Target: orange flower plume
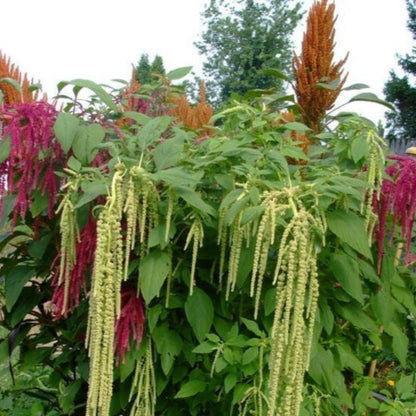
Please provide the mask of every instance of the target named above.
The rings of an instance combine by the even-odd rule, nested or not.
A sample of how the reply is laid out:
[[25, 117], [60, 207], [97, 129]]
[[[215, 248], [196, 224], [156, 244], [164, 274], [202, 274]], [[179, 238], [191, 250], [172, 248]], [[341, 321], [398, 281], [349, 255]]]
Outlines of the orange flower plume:
[[0, 82], [0, 89], [4, 95], [3, 100], [4, 104], [22, 103], [20, 102], [28, 103], [33, 102], [34, 98], [32, 93], [29, 89], [30, 83], [28, 79], [26, 73], [23, 77], [17, 66], [11, 63], [10, 58], [8, 58], [0, 51], [0, 78], [10, 78], [14, 80], [21, 85], [21, 91], [18, 91], [14, 86], [7, 82]]
[[210, 105], [206, 102], [205, 87], [204, 81], [202, 81], [200, 87], [200, 97], [199, 101], [195, 106], [191, 106], [185, 95], [174, 96], [170, 99], [173, 105], [169, 112], [169, 114], [175, 117], [187, 127], [196, 130], [201, 129], [204, 134], [209, 135], [209, 121], [213, 114], [213, 111]]
[[[314, 2], [310, 10], [307, 21], [307, 26], [302, 43], [302, 52], [300, 56], [295, 55], [293, 63], [293, 69], [295, 77], [295, 83], [294, 87], [297, 100], [303, 122], [311, 128], [315, 133], [319, 133], [322, 128], [321, 123], [325, 115], [335, 102], [346, 80], [346, 76], [342, 76], [343, 68], [348, 56], [337, 63], [333, 63], [335, 42], [334, 43], [336, 18], [334, 16], [335, 4], [327, 4], [327, 0]], [[318, 83], [327, 84], [328, 87], [317, 85]]]

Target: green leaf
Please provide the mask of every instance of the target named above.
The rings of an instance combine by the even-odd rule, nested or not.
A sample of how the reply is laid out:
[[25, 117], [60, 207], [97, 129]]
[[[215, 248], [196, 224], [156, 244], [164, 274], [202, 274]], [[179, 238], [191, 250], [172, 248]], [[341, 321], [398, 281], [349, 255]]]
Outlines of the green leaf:
[[310, 363], [308, 373], [317, 384], [325, 388], [329, 392], [333, 390], [334, 386], [333, 367], [334, 369], [334, 359], [331, 351], [327, 350], [322, 350], [312, 357]]
[[402, 331], [394, 322], [390, 322], [385, 328], [386, 332], [393, 337], [392, 348], [394, 353], [399, 360], [402, 365], [406, 367], [406, 361], [408, 352], [409, 342], [408, 338]]
[[362, 304], [364, 303], [361, 280], [359, 274], [359, 268], [357, 263], [355, 259], [350, 256], [343, 253], [338, 253], [331, 256], [330, 267], [336, 278], [341, 285], [343, 289], [357, 301]]
[[74, 206], [75, 210], [94, 200], [99, 196], [107, 194], [107, 187], [105, 183], [101, 182], [87, 182], [83, 183], [81, 187], [84, 192], [81, 196], [78, 201]]
[[192, 66], [188, 66], [184, 67], [181, 67], [168, 72], [166, 76], [168, 80], [172, 80], [170, 81], [177, 80], [183, 78], [189, 74], [192, 69]]
[[6, 309], [10, 312], [20, 295], [26, 283], [34, 276], [34, 271], [32, 267], [26, 266], [16, 266], [9, 271], [5, 276], [5, 291]]
[[371, 297], [371, 304], [374, 314], [377, 318], [379, 323], [386, 326], [390, 323], [393, 317], [394, 310], [392, 302], [392, 298], [390, 294], [386, 293], [385, 287], [380, 289], [376, 294]]
[[259, 326], [258, 326], [257, 322], [242, 317], [241, 320], [247, 328], [248, 329], [253, 333], [259, 337], [261, 338], [265, 337], [265, 335], [264, 331], [260, 330]]
[[11, 145], [11, 139], [10, 135], [9, 135], [4, 138], [5, 139], [0, 140], [0, 163], [2, 163], [8, 159], [10, 155]]
[[40, 238], [39, 240], [34, 240], [29, 243], [28, 248], [28, 254], [34, 258], [37, 259], [41, 259], [45, 253], [53, 236], [53, 234], [52, 233], [48, 233]]
[[369, 88], [370, 87], [366, 84], [360, 83], [356, 83], [351, 85], [350, 85], [342, 89], [344, 91], [356, 90]]
[[359, 101], [371, 102], [383, 105], [393, 111], [395, 111], [395, 109], [393, 105], [379, 98], [375, 94], [367, 92], [368, 93], [362, 93], [355, 96], [351, 98], [348, 102], [349, 103]]
[[150, 119], [137, 133], [138, 142], [140, 150], [143, 152], [147, 150], [149, 146], [154, 145], [160, 139], [162, 135], [170, 125], [173, 118], [169, 116], [162, 116]]
[[210, 353], [214, 350], [215, 350], [217, 345], [211, 341], [205, 341], [192, 350], [193, 353], [198, 354], [206, 354]]
[[97, 146], [103, 141], [105, 136], [105, 129], [98, 124], [92, 124], [87, 126], [83, 126], [78, 129], [78, 132], [73, 142], [72, 147], [75, 157], [84, 165], [89, 165], [93, 160], [97, 154], [98, 150]]
[[192, 296], [189, 295], [185, 303], [185, 312], [187, 319], [191, 326], [195, 335], [199, 342], [203, 341], [206, 335], [210, 331], [214, 318], [214, 308], [210, 297], [200, 288], [195, 287]]
[[111, 95], [106, 92], [101, 86], [92, 81], [83, 79], [76, 79], [69, 81], [66, 85], [70, 84], [80, 88], [85, 88], [89, 89], [95, 93], [97, 97], [99, 97], [102, 102], [108, 106], [111, 110], [116, 111], [118, 110], [116, 105]]
[[53, 130], [55, 134], [57, 139], [61, 146], [65, 154], [70, 150], [77, 134], [78, 130], [80, 126], [80, 119], [72, 114], [60, 112], [53, 127]]
[[235, 386], [237, 382], [237, 374], [234, 372], [228, 374], [227, 375], [224, 380], [224, 389], [226, 394], [230, 392]]
[[32, 286], [28, 287], [24, 287], [21, 291], [20, 296], [21, 302], [16, 302], [11, 312], [10, 326], [15, 327], [38, 303], [42, 298], [42, 294], [36, 289]]
[[76, 172], [78, 172], [81, 170], [82, 166], [82, 165], [75, 157], [71, 156], [68, 160], [67, 164], [70, 169]]
[[304, 132], [309, 131], [312, 129], [310, 128], [304, 124], [299, 122], [288, 122], [284, 124], [281, 126], [289, 130]]
[[252, 362], [257, 359], [259, 355], [259, 351], [258, 347], [250, 347], [243, 353], [242, 364], [245, 365], [246, 365]]
[[159, 292], [163, 284], [167, 277], [171, 267], [171, 259], [166, 253], [159, 250], [153, 251], [147, 256], [141, 259], [139, 267], [139, 288], [147, 305], [149, 304], [153, 298], [159, 295]]
[[327, 214], [327, 221], [329, 229], [342, 241], [349, 245], [358, 252], [362, 254], [369, 259], [372, 259], [372, 255], [369, 247], [367, 234], [364, 220], [352, 212], [338, 211], [329, 211]]
[[287, 75], [280, 71], [276, 69], [272, 68], [266, 68], [260, 71], [266, 75], [272, 76], [286, 81], [290, 81], [290, 79]]
[[156, 180], [163, 181], [175, 187], [187, 187], [193, 189], [195, 188], [202, 178], [205, 172], [190, 172], [182, 168], [176, 167], [168, 169], [155, 173], [153, 176]]
[[183, 137], [178, 136], [165, 140], [164, 142], [156, 146], [152, 152], [157, 171], [158, 170], [161, 170], [172, 166], [176, 164], [181, 158], [183, 154], [184, 141]]
[[369, 317], [358, 304], [352, 302], [344, 306], [338, 305], [335, 307], [338, 313], [346, 320], [350, 322], [357, 328], [363, 329], [375, 334], [379, 335], [379, 329], [377, 325], [374, 320]]
[[368, 156], [368, 144], [365, 138], [361, 137], [356, 137], [358, 138], [353, 139], [351, 145], [351, 153], [353, 161], [356, 163], [360, 160]]
[[22, 87], [18, 81], [12, 78], [8, 77], [2, 77], [0, 80], [1, 83], [6, 83], [10, 85], [14, 88], [20, 93], [22, 92]]
[[336, 348], [340, 357], [343, 367], [347, 367], [360, 374], [362, 374], [364, 365], [363, 364], [353, 353], [351, 350], [350, 346], [347, 344], [337, 344]]
[[208, 214], [212, 216], [216, 216], [217, 212], [212, 206], [207, 203], [201, 198], [199, 194], [191, 189], [184, 187], [175, 187], [175, 190], [178, 196], [184, 200], [190, 205], [204, 213]]
[[174, 397], [175, 399], [191, 397], [195, 395], [204, 391], [205, 391], [207, 384], [205, 381], [199, 380], [191, 380], [184, 384], [183, 384], [178, 392]]

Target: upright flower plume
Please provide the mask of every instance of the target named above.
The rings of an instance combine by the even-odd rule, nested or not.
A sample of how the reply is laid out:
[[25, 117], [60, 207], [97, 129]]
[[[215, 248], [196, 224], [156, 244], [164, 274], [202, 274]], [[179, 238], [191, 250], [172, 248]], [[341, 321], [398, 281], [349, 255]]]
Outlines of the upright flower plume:
[[56, 167], [63, 164], [64, 157], [61, 147], [55, 138], [52, 129], [56, 119], [57, 112], [55, 108], [46, 102], [32, 102], [30, 103], [17, 103], [4, 106], [0, 118], [3, 125], [1, 140], [9, 141], [10, 149], [9, 157], [0, 164], [0, 175], [2, 179], [0, 185], [0, 194], [3, 195], [7, 192], [16, 194], [15, 207], [13, 217], [13, 226], [16, 222], [19, 215], [22, 219], [31, 208], [33, 193], [38, 190], [49, 197], [49, 208], [48, 213], [51, 218], [53, 214], [53, 205], [55, 204], [59, 187], [58, 179], [55, 173]]
[[[300, 56], [295, 55], [293, 63], [293, 69], [295, 77], [295, 83], [294, 87], [298, 105], [304, 122], [315, 132], [321, 132], [321, 122], [327, 112], [335, 102], [347, 77], [342, 75], [347, 56], [337, 63], [333, 63], [334, 57], [335, 18], [334, 16], [335, 4], [328, 5], [326, 0], [314, 2], [310, 10], [307, 21], [307, 28], [302, 41], [302, 52]], [[318, 85], [319, 83], [327, 85]]]
[[33, 101], [34, 99], [32, 92], [29, 89], [30, 84], [26, 74], [23, 77], [18, 67], [11, 63], [10, 58], [8, 58], [0, 51], [0, 78], [8, 78], [12, 79], [18, 83], [21, 87], [21, 91], [18, 91], [11, 83], [4, 81], [0, 83], [0, 89], [3, 94], [3, 102], [6, 104], [25, 102], [28, 103]]
[[190, 104], [185, 95], [175, 96], [171, 98], [172, 103], [173, 105], [169, 112], [169, 114], [175, 117], [187, 127], [196, 130], [201, 128], [203, 133], [208, 135], [210, 129], [206, 127], [209, 123], [209, 121], [213, 114], [213, 111], [210, 105], [206, 102], [205, 87], [203, 80], [200, 86], [200, 100], [194, 107]]

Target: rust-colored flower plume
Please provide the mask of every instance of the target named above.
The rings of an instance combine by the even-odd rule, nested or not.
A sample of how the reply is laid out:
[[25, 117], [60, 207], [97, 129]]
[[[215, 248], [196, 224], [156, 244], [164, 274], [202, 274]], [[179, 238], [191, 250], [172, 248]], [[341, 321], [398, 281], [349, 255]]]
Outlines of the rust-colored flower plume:
[[300, 56], [295, 55], [293, 63], [293, 69], [295, 77], [295, 83], [294, 88], [303, 122], [311, 128], [316, 133], [321, 131], [321, 122], [327, 112], [335, 102], [347, 78], [341, 74], [348, 55], [337, 63], [334, 63], [335, 27], [336, 18], [334, 16], [335, 4], [327, 4], [327, 0], [314, 2], [310, 10], [307, 21], [307, 28], [302, 41], [302, 52]]
[[22, 102], [29, 103], [34, 100], [33, 93], [29, 89], [30, 83], [28, 79], [26, 73], [23, 77], [19, 69], [16, 65], [11, 63], [10, 58], [7, 58], [0, 50], [0, 78], [8, 78], [12, 79], [18, 83], [21, 87], [21, 91], [18, 91], [12, 84], [5, 81], [0, 83], [0, 89], [4, 96], [2, 101], [6, 104], [20, 103]]
[[213, 111], [210, 105], [206, 102], [205, 87], [203, 80], [200, 87], [200, 100], [194, 107], [190, 104], [185, 95], [174, 96], [170, 99], [173, 105], [170, 110], [169, 114], [175, 117], [187, 127], [196, 130], [201, 129], [203, 134], [209, 135], [210, 129], [206, 127], [209, 125], [209, 121], [213, 114]]

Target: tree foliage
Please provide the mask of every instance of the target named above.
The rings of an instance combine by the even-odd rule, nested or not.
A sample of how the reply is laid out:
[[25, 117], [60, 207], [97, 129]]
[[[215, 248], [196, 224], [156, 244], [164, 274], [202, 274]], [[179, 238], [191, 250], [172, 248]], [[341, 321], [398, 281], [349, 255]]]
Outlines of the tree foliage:
[[142, 54], [137, 65], [135, 69], [136, 73], [136, 81], [142, 84], [148, 84], [152, 83], [155, 79], [155, 75], [165, 75], [166, 72], [164, 66], [163, 60], [161, 56], [156, 55], [151, 64], [150, 62], [148, 54]]
[[300, 3], [294, 3], [289, 0], [269, 0], [265, 1], [245, 0], [234, 1], [226, 0], [212, 0], [203, 12], [204, 28], [200, 41], [195, 44], [204, 58], [203, 71], [206, 78], [210, 98], [217, 104], [227, 102], [233, 93], [242, 95], [251, 89], [261, 89], [276, 88], [279, 92], [282, 87], [281, 81], [262, 73], [263, 69], [274, 68], [288, 74], [292, 57], [291, 35], [300, 19]]
[[[390, 78], [385, 85], [384, 92], [387, 100], [393, 103], [396, 109], [396, 112], [389, 112], [386, 114], [387, 122], [387, 138], [391, 139], [402, 138], [410, 141], [416, 139], [416, 86], [413, 79], [416, 75], [416, 48], [412, 47], [412, 54], [407, 54], [406, 56], [399, 59], [399, 65], [404, 72], [403, 76], [398, 75], [395, 71], [390, 71]], [[408, 27], [414, 40], [416, 40], [416, 7], [413, 1], [407, 0], [407, 7], [409, 16]]]

